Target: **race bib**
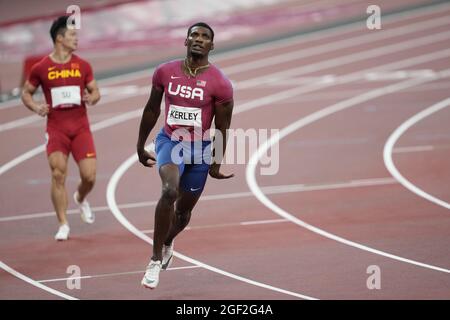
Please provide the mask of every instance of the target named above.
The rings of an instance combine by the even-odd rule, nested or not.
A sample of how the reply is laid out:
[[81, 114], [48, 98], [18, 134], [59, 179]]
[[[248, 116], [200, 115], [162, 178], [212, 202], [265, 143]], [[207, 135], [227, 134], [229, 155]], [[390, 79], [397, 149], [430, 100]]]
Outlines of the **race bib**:
[[62, 86], [60, 87], [56, 87], [51, 89], [52, 107], [55, 108], [59, 106], [64, 107], [72, 107], [76, 105], [81, 105], [81, 101], [80, 88], [79, 86]]
[[179, 125], [197, 127], [202, 127], [202, 112], [201, 108], [191, 108], [178, 106], [174, 105], [170, 105], [169, 110], [167, 116], [167, 125]]

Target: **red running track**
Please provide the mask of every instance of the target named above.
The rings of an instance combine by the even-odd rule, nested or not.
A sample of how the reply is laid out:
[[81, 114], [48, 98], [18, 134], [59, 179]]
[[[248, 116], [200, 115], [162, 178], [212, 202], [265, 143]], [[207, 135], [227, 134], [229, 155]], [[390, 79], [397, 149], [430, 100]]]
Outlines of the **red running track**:
[[[102, 104], [89, 110], [99, 156], [97, 184], [89, 199], [97, 214], [97, 222], [91, 226], [84, 225], [70, 203], [71, 240], [60, 244], [52, 239], [57, 227], [49, 196], [49, 174], [44, 153], [37, 151], [27, 160], [10, 162], [43, 143], [44, 122], [37, 121], [2, 131], [1, 175], [0, 258], [0, 299], [232, 299], [450, 299], [450, 211], [408, 190], [392, 177], [384, 164], [383, 150], [389, 136], [407, 119], [448, 97], [450, 60], [450, 5], [443, 4], [385, 20], [381, 31], [370, 31], [358, 24], [215, 56], [214, 60], [236, 84], [236, 105], [232, 128], [281, 129], [336, 104], [349, 105], [341, 110], [318, 118], [281, 139], [279, 145], [279, 172], [266, 177], [256, 168], [256, 181], [271, 202], [290, 215], [287, 221], [261, 202], [249, 189], [246, 164], [225, 164], [224, 171], [235, 173], [235, 178], [225, 181], [208, 180], [206, 189], [193, 214], [190, 227], [176, 239], [175, 250], [187, 258], [176, 257], [171, 270], [161, 273], [160, 285], [153, 291], [142, 289], [140, 282], [151, 251], [148, 241], [152, 231], [154, 204], [160, 192], [160, 181], [154, 169], [146, 169], [134, 162], [127, 168], [122, 164], [134, 154], [140, 112], [148, 96], [151, 71], [117, 82], [113, 86], [132, 86], [133, 94], [114, 93], [104, 96]], [[449, 108], [444, 108], [418, 122], [403, 134], [395, 145], [392, 154], [395, 166], [414, 185], [446, 203], [450, 202], [448, 159], [450, 155]], [[81, 267], [81, 289], [69, 290], [66, 285], [70, 264]], [[29, 116], [21, 107], [0, 109], [3, 124]], [[368, 266], [377, 265], [381, 273], [381, 289], [367, 289]], [[75, 190], [79, 178], [72, 160], [67, 183], [69, 195]], [[18, 273], [27, 276], [28, 282], [16, 277]], [[103, 90], [113, 84], [102, 84]], [[299, 226], [299, 221], [312, 227]], [[376, 89], [376, 96], [367, 96]]]

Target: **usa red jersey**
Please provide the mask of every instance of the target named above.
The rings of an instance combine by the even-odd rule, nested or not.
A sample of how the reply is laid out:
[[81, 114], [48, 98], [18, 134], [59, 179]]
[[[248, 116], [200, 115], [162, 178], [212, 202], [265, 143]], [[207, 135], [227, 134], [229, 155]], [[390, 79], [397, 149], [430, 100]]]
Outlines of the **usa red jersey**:
[[189, 77], [183, 71], [183, 60], [177, 60], [160, 65], [155, 71], [153, 76], [152, 85], [164, 90], [165, 98], [165, 124], [164, 129], [167, 135], [171, 136], [172, 132], [180, 128], [187, 129], [190, 133], [190, 140], [201, 140], [205, 131], [211, 128], [211, 124], [214, 116], [214, 112], [215, 104], [227, 102], [233, 99], [233, 89], [230, 81], [216, 66], [210, 65], [206, 70], [195, 77]]

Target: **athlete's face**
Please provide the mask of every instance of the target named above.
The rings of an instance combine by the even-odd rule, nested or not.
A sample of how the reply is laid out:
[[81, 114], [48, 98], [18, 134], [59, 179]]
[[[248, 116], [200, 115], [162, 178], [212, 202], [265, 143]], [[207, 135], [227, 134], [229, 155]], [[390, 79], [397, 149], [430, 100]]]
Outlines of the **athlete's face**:
[[61, 44], [66, 48], [73, 51], [77, 49], [78, 41], [77, 33], [75, 29], [68, 29], [63, 33], [65, 34], [61, 34]]
[[210, 51], [214, 49], [214, 43], [213, 45], [212, 35], [211, 31], [207, 28], [197, 26], [192, 28], [188, 36], [185, 41], [185, 46], [187, 46], [188, 52], [189, 54], [194, 55], [203, 56], [207, 55]]

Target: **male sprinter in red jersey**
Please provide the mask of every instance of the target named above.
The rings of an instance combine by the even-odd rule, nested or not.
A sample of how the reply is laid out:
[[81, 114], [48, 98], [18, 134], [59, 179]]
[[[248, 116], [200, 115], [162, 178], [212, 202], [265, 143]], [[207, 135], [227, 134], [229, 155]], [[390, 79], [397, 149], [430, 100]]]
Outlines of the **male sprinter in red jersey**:
[[[213, 149], [218, 150], [217, 146], [222, 145], [222, 152], [219, 157], [224, 155], [226, 142], [226, 131], [230, 126], [233, 107], [233, 91], [231, 83], [222, 72], [208, 61], [209, 52], [214, 48], [213, 39], [215, 34], [209, 25], [200, 22], [189, 27], [185, 44], [187, 48], [186, 59], [173, 61], [161, 65], [154, 71], [151, 94], [142, 115], [137, 146], [137, 152], [141, 163], [145, 166], [152, 167], [156, 163], [162, 183], [162, 193], [157, 205], [155, 216], [153, 254], [142, 281], [143, 286], [153, 289], [158, 285], [160, 270], [168, 267], [172, 259], [174, 239], [189, 223], [191, 212], [201, 195], [208, 175], [217, 179], [230, 179], [233, 175], [225, 175], [219, 171], [221, 163], [211, 162], [211, 142], [209, 138], [202, 140], [203, 134], [209, 130], [213, 119], [215, 119], [215, 128], [221, 132], [221, 137], [213, 140]], [[144, 149], [144, 145], [160, 114], [160, 105], [165, 94], [165, 125], [157, 135], [155, 142], [156, 159]], [[183, 142], [177, 133], [183, 130], [189, 134], [182, 136]], [[203, 152], [207, 157], [202, 157]]]
[[[46, 133], [47, 143], [46, 150], [52, 175], [51, 192], [51, 197], [60, 226], [55, 236], [55, 240], [67, 240], [70, 231], [66, 215], [68, 200], [65, 184], [69, 153], [71, 153], [78, 164], [81, 180], [77, 190], [74, 195], [74, 200], [80, 209], [82, 219], [87, 223], [94, 223], [94, 216], [86, 199], [87, 194], [91, 191], [94, 185], [96, 173], [96, 153], [87, 115], [86, 104], [93, 105], [99, 101], [100, 95], [90, 64], [72, 53], [76, 50], [78, 41], [76, 30], [68, 28], [67, 23], [68, 17], [62, 16], [55, 20], [51, 27], [50, 32], [54, 45], [54, 51], [38, 63], [34, 65], [26, 82], [22, 94], [22, 100], [26, 107], [43, 117], [47, 116], [47, 128]], [[39, 85], [41, 85], [46, 99], [46, 103], [38, 103], [32, 97]]]

